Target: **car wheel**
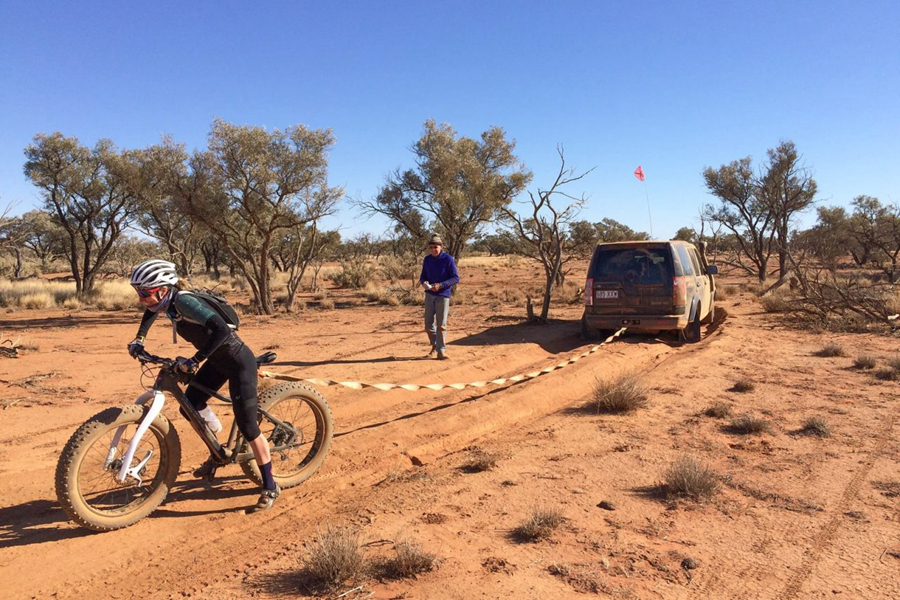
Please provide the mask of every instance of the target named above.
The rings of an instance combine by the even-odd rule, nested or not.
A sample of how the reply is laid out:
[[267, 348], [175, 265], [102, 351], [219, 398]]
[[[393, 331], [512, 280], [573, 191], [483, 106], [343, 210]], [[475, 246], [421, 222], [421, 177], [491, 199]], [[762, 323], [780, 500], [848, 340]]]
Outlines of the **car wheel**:
[[701, 337], [701, 322], [699, 312], [699, 308], [693, 320], [680, 332], [680, 336], [683, 342], [688, 343], [695, 343], [700, 341]]

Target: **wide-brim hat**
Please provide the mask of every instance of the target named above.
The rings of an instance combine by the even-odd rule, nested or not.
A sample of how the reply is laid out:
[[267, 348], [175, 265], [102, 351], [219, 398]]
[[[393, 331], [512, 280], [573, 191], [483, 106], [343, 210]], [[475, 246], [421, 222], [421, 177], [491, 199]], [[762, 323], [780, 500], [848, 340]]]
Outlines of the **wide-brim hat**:
[[442, 246], [444, 245], [442, 240], [440, 236], [437, 234], [435, 234], [430, 237], [428, 244], [430, 245], [435, 244]]

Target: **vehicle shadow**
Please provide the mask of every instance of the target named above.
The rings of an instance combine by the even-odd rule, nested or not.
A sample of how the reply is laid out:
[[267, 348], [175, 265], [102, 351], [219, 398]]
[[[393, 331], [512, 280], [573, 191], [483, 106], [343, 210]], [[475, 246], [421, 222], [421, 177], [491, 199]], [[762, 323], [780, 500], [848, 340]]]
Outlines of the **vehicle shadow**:
[[[40, 544], [78, 538], [99, 533], [79, 527], [71, 522], [56, 500], [38, 499], [7, 507], [0, 508], [0, 549]], [[241, 476], [221, 477], [212, 483], [197, 480], [180, 482], [175, 484], [161, 507], [152, 513], [149, 518], [160, 517], [179, 517], [243, 511], [245, 507], [213, 508], [201, 511], [182, 511], [165, 508], [179, 502], [198, 500], [218, 500], [246, 495], [254, 495], [258, 493], [258, 489], [252, 486], [244, 488], [233, 488], [235, 483], [248, 483], [247, 479]]]
[[489, 327], [477, 333], [456, 339], [451, 339], [449, 346], [489, 346], [499, 344], [517, 344], [524, 343], [537, 345], [547, 352], [554, 354], [571, 351], [587, 343], [579, 337], [580, 329], [579, 321], [553, 320], [545, 324], [539, 324], [523, 321]]

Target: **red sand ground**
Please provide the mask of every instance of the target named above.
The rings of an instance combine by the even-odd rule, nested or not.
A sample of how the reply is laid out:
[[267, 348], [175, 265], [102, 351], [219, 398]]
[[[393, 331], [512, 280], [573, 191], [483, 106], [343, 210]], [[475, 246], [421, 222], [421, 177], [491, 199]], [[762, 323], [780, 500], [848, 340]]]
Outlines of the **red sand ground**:
[[[645, 598], [900, 598], [900, 484], [897, 385], [850, 367], [860, 351], [888, 358], [896, 352], [896, 339], [872, 335], [818, 335], [785, 328], [745, 293], [721, 302], [729, 315], [698, 344], [685, 347], [646, 337], [629, 337], [563, 370], [532, 381], [494, 389], [434, 392], [322, 390], [333, 407], [338, 432], [326, 464], [312, 480], [283, 494], [272, 513], [248, 516], [241, 511], [256, 499], [256, 488], [233, 466], [212, 486], [193, 480], [188, 472], [204, 459], [203, 449], [170, 402], [165, 410], [180, 432], [184, 454], [180, 478], [169, 498], [151, 517], [128, 529], [96, 535], [70, 524], [54, 499], [53, 476], [58, 454], [77, 425], [105, 407], [131, 403], [140, 390], [138, 366], [124, 351], [139, 322], [137, 313], [22, 311], [2, 315], [2, 337], [20, 337], [40, 347], [16, 359], [1, 359], [0, 460], [0, 593], [4, 598], [51, 597], [292, 597], [305, 594], [298, 576], [305, 543], [327, 522], [357, 526], [371, 556], [387, 554], [391, 540], [410, 539], [442, 558], [437, 569], [414, 580], [361, 580], [346, 598], [562, 598], [591, 594]], [[425, 361], [419, 308], [368, 305], [274, 317], [245, 317], [241, 336], [257, 351], [277, 343], [282, 372], [349, 380], [428, 383], [482, 380], [539, 369], [579, 351], [577, 304], [557, 309], [549, 326], [523, 325], [522, 310], [481, 297], [477, 304], [452, 308], [451, 361]], [[668, 465], [684, 453], [700, 458], [724, 477], [721, 493], [707, 503], [666, 503], [652, 493]], [[590, 397], [595, 379], [633, 369], [651, 388], [649, 407], [626, 416], [601, 415], [580, 409]], [[537, 506], [558, 507], [567, 520], [549, 541], [520, 544], [510, 534]], [[722, 421], [702, 414], [716, 400], [770, 421], [774, 432], [752, 437], [727, 432]], [[499, 457], [496, 468], [476, 474], [461, 471], [474, 446]], [[818, 438], [795, 433], [810, 416], [821, 416], [831, 425], [832, 437]], [[167, 327], [154, 328], [148, 346], [160, 354], [176, 355]], [[844, 345], [847, 357], [817, 358], [812, 353], [831, 340]], [[469, 290], [496, 279], [496, 272], [472, 268]], [[727, 391], [742, 376], [755, 381], [755, 390], [743, 394]], [[690, 571], [681, 567], [688, 556], [698, 565]], [[614, 503], [612, 512], [596, 506], [604, 500]]]

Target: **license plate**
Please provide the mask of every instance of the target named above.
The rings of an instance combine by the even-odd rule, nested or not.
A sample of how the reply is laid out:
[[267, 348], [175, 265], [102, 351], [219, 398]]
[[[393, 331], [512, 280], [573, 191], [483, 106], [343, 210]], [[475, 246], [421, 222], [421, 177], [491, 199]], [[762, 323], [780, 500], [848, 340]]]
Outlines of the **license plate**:
[[603, 299], [618, 298], [618, 293], [617, 289], [612, 291], [596, 291], [594, 296], [598, 299]]

